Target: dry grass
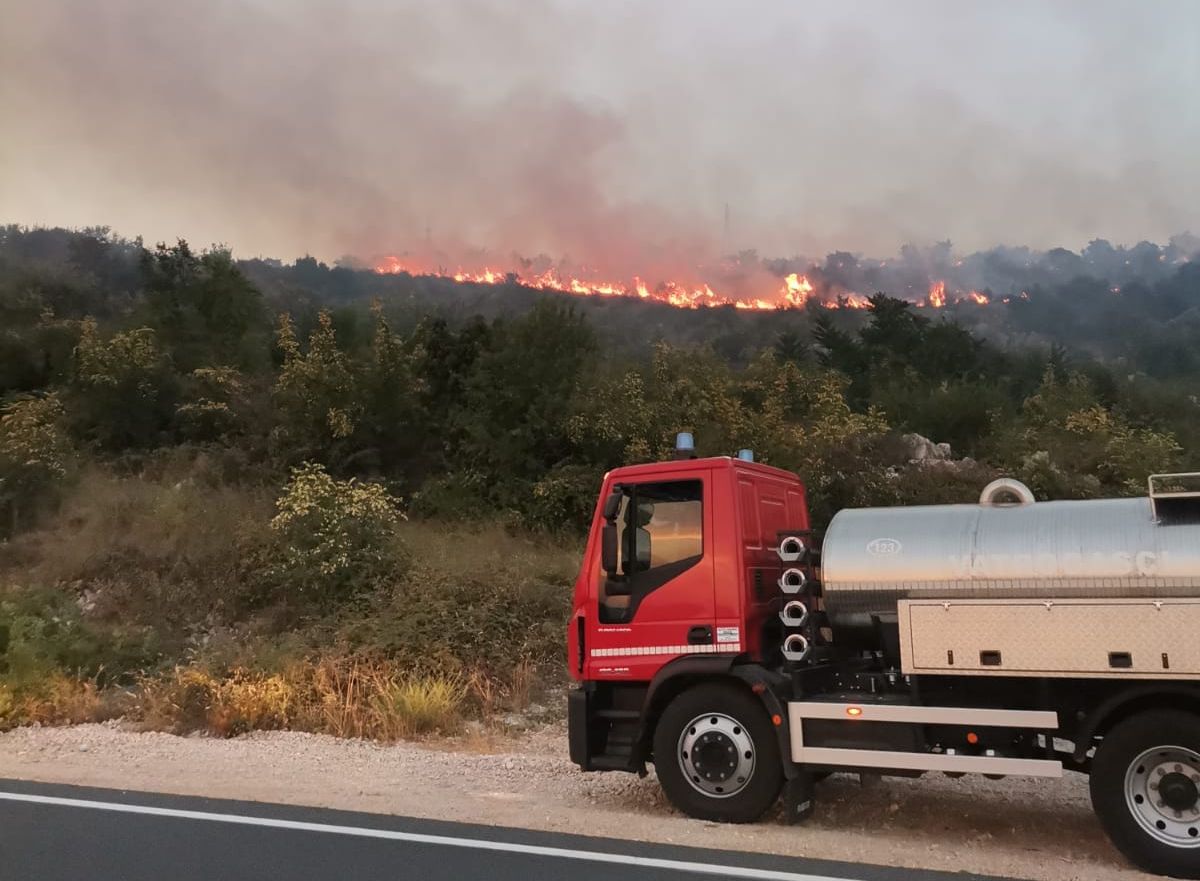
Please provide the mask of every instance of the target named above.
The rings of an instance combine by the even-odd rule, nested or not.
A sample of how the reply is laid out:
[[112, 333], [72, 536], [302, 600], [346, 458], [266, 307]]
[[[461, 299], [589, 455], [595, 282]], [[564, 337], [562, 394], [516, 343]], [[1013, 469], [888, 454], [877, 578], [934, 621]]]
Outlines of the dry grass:
[[520, 661], [512, 672], [508, 685], [508, 703], [510, 708], [517, 711], [527, 709], [531, 701], [531, 694], [536, 678], [536, 667], [530, 659], [526, 658]]
[[238, 668], [221, 677], [199, 667], [179, 667], [165, 675], [144, 680], [139, 690], [135, 714], [145, 728], [180, 733], [199, 730], [225, 737], [252, 730], [291, 729], [387, 741], [435, 733], [452, 734], [460, 729], [468, 687], [459, 677], [438, 675], [417, 676], [403, 673], [384, 662], [347, 659], [325, 659], [311, 663], [298, 663], [283, 672], [270, 674]]
[[501, 686], [495, 679], [486, 675], [480, 671], [473, 671], [468, 678], [468, 690], [470, 695], [474, 700], [483, 718], [489, 718], [495, 714], [500, 705], [501, 693]]
[[399, 525], [397, 535], [416, 560], [435, 561], [438, 569], [450, 577], [534, 577], [555, 583], [572, 584], [578, 569], [583, 539], [577, 543], [530, 535], [514, 535], [498, 524], [464, 524], [411, 520]]
[[120, 711], [115, 707], [115, 696], [103, 695], [94, 679], [82, 679], [57, 672], [15, 691], [0, 684], [0, 724], [7, 727], [23, 724], [59, 725], [98, 721], [111, 717]]
[[[270, 523], [274, 494], [269, 490], [217, 481], [194, 461], [179, 460], [129, 476], [94, 467], [82, 473], [58, 511], [39, 528], [0, 546], [0, 582], [29, 601], [11, 599], [9, 618], [23, 622], [56, 621], [55, 627], [13, 629], [23, 637], [0, 652], [0, 726], [28, 723], [60, 724], [108, 718], [123, 710], [145, 728], [178, 732], [201, 731], [227, 736], [255, 729], [292, 729], [385, 740], [462, 731], [464, 715], [488, 720], [504, 712], [525, 710], [539, 687], [538, 672], [555, 664], [579, 550], [573, 542], [511, 533], [499, 524], [400, 523], [394, 537], [421, 566], [415, 573], [399, 573], [362, 602], [318, 616], [283, 596], [258, 594], [257, 571], [271, 561]], [[59, 622], [63, 605], [73, 613], [71, 629]]]
[[237, 546], [253, 523], [264, 529], [272, 510], [269, 496], [236, 487], [212, 487], [185, 477], [173, 482], [119, 477], [100, 470], [86, 471], [53, 522], [24, 540], [36, 544], [38, 563], [23, 574], [27, 583], [52, 584], [85, 580], [115, 560], [126, 559], [158, 571], [201, 570], [224, 572], [232, 563], [231, 549]]

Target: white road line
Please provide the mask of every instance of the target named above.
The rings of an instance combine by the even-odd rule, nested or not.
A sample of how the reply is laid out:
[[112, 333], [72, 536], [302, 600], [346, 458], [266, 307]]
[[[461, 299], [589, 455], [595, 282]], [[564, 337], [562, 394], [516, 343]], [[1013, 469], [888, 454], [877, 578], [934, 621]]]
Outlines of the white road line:
[[151, 806], [5, 792], [0, 792], [0, 801], [19, 802], [221, 823], [333, 834], [425, 844], [643, 867], [735, 878], [756, 879], [763, 881], [857, 881], [852, 878], [838, 878], [801, 873], [638, 856], [545, 846], [350, 826], [191, 810], [162, 808]]

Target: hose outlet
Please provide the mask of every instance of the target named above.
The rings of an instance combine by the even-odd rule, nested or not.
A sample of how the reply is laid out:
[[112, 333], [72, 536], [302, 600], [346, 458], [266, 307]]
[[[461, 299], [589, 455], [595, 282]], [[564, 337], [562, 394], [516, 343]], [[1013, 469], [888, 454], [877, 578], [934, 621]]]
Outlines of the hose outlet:
[[782, 592], [786, 594], [794, 594], [800, 592], [804, 587], [807, 581], [807, 577], [801, 569], [792, 567], [785, 570], [778, 579], [778, 584]]
[[810, 652], [811, 648], [811, 644], [809, 640], [801, 634], [790, 634], [784, 641], [782, 649], [782, 653], [785, 659], [792, 662], [797, 662], [805, 660]]
[[802, 627], [807, 623], [809, 615], [809, 610], [805, 603], [800, 600], [793, 600], [786, 603], [779, 613], [779, 617], [785, 625], [792, 627]]
[[803, 540], [796, 536], [789, 536], [784, 538], [781, 542], [777, 552], [781, 560], [785, 562], [795, 562], [801, 560], [807, 549]]

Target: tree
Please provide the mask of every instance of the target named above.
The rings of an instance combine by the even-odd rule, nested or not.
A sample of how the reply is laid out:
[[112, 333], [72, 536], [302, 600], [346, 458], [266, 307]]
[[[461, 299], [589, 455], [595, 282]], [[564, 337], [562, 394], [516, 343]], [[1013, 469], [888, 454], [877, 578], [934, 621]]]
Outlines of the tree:
[[870, 364], [866, 350], [853, 336], [840, 328], [830, 314], [820, 313], [815, 320], [813, 328], [813, 337], [818, 346], [818, 362], [824, 367], [840, 372], [850, 380], [850, 392], [853, 400], [864, 401], [868, 393]]
[[151, 323], [180, 369], [190, 371], [203, 366], [252, 366], [260, 357], [261, 345], [265, 337], [265, 313], [260, 292], [245, 276], [226, 250], [215, 249], [196, 255], [182, 238], [173, 248], [160, 243], [153, 252], [143, 251], [142, 268]]
[[1022, 477], [1039, 496], [1051, 498], [1085, 498], [1114, 494], [1126, 495], [1144, 492], [1148, 474], [1173, 470], [1181, 449], [1171, 433], [1131, 425], [1122, 414], [1099, 403], [1091, 384], [1078, 372], [1062, 378], [1049, 368], [1038, 391], [1024, 402], [1018, 419], [997, 431], [994, 440], [994, 458]]
[[807, 343], [799, 332], [789, 328], [779, 334], [774, 348], [777, 355], [783, 360], [799, 364], [803, 364], [808, 360], [809, 348]]
[[246, 430], [249, 399], [246, 377], [232, 367], [200, 367], [190, 373], [183, 383], [183, 401], [175, 410], [175, 424], [181, 438], [188, 441], [203, 442], [227, 441]]
[[362, 413], [355, 373], [348, 357], [339, 349], [330, 313], [323, 310], [319, 315], [317, 326], [309, 336], [307, 350], [303, 350], [295, 334], [290, 316], [285, 313], [280, 315], [276, 342], [283, 356], [283, 364], [272, 393], [276, 415], [276, 424], [271, 436], [272, 448], [285, 463], [310, 459], [343, 469], [350, 467], [355, 453], [362, 449], [352, 442]]
[[574, 307], [547, 297], [521, 318], [492, 326], [493, 345], [478, 358], [465, 385], [464, 405], [454, 419], [462, 439], [458, 450], [464, 467], [479, 469], [495, 478], [490, 492], [499, 504], [517, 504], [526, 493], [528, 481], [537, 479], [548, 469], [568, 458], [571, 449], [566, 429], [574, 395], [598, 347], [592, 330]]
[[161, 442], [173, 416], [177, 393], [177, 379], [169, 361], [161, 351], [154, 330], [146, 327], [118, 333], [104, 340], [93, 319], [82, 321], [79, 343], [75, 350], [75, 363], [67, 400], [68, 411], [80, 436], [110, 450], [152, 446]]
[[423, 427], [418, 410], [417, 387], [413, 375], [411, 357], [400, 337], [393, 332], [384, 314], [382, 304], [377, 301], [371, 308], [376, 322], [362, 381], [362, 422], [368, 445], [374, 452], [377, 465], [384, 473], [393, 474], [412, 468], [423, 444]]

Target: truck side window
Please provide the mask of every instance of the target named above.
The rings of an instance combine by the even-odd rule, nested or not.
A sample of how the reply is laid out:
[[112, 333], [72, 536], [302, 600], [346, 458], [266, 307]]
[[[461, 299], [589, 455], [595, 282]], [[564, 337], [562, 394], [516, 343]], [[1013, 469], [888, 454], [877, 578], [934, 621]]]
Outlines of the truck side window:
[[617, 516], [618, 540], [618, 575], [614, 578], [601, 577], [600, 618], [605, 624], [630, 621], [643, 598], [700, 561], [703, 555], [703, 517], [702, 482], [698, 480], [680, 481], [630, 485], [623, 487], [624, 496]]

